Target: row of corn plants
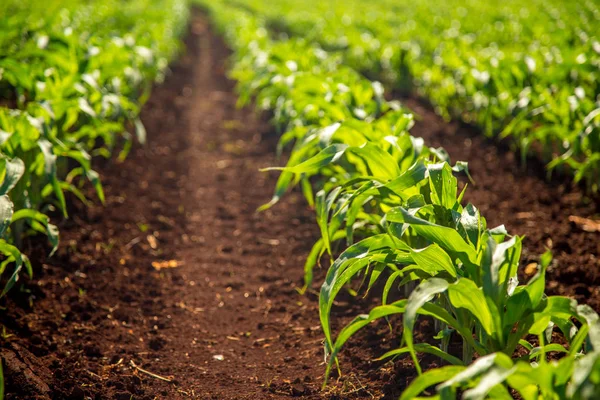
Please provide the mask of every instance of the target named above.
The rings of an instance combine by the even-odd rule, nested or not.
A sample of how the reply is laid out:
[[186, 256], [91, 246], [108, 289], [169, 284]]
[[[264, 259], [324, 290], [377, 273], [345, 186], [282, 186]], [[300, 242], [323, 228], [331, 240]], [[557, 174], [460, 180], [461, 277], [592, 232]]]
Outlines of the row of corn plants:
[[70, 0], [9, 0], [0, 2], [0, 255], [1, 298], [16, 283], [23, 272], [32, 276], [31, 263], [20, 249], [23, 236], [41, 233], [48, 236], [53, 252], [58, 246], [58, 230], [47, 214], [68, 215], [65, 193], [70, 192], [86, 204], [89, 200], [83, 195], [82, 185], [89, 181], [95, 188], [100, 201], [105, 201], [99, 176], [92, 168], [93, 156], [109, 157], [115, 148], [121, 149], [120, 159], [126, 156], [133, 138], [129, 132], [136, 132], [141, 142], [146, 132], [138, 117], [141, 105], [146, 101], [153, 82], [163, 79], [170, 60], [179, 48], [178, 38], [185, 27], [188, 13], [187, 2], [183, 0], [135, 0], [124, 2], [114, 0], [92, 1]]
[[359, 0], [339, 2], [239, 0], [237, 4], [265, 17], [276, 33], [303, 37], [316, 42], [329, 51], [339, 53], [346, 64], [370, 77], [375, 77], [396, 88], [415, 91], [432, 102], [438, 112], [447, 118], [455, 117], [479, 126], [487, 135], [509, 140], [520, 151], [524, 162], [528, 154], [535, 154], [547, 162], [549, 171], [572, 173], [575, 182], [584, 182], [591, 191], [598, 191], [600, 179], [600, 38], [597, 31], [600, 24], [600, 9], [594, 1], [571, 2], [562, 0], [521, 2], [514, 0], [497, 3], [451, 0], [441, 4], [433, 0], [409, 1], [383, 0], [375, 4]]
[[[397, 321], [394, 316], [402, 318], [401, 347], [380, 356], [384, 359], [410, 355], [418, 376], [402, 393], [401, 400], [427, 395], [442, 399], [505, 399], [517, 394], [524, 399], [595, 399], [600, 393], [600, 322], [596, 311], [569, 298], [545, 295], [545, 275], [552, 255], [541, 256], [537, 274], [524, 284], [517, 278], [523, 238], [509, 235], [503, 226], [489, 227], [475, 205], [462, 203], [465, 188], [459, 191], [455, 173], [469, 173], [466, 163], [452, 163], [444, 150], [427, 147], [422, 140], [408, 134], [414, 119], [407, 109], [384, 99], [382, 84], [369, 81], [347, 65], [339, 52], [328, 51], [315, 42], [298, 37], [273, 39], [268, 19], [239, 4], [219, 1], [201, 2], [233, 50], [231, 76], [237, 80], [242, 104], [253, 98], [258, 108], [270, 111], [281, 134], [278, 150], [292, 148], [286, 166], [267, 169], [281, 171], [272, 200], [263, 209], [273, 206], [292, 186], [300, 186], [309, 204], [314, 207], [321, 234], [305, 265], [306, 289], [313, 281], [313, 268], [326, 253], [332, 259], [320, 290], [319, 303], [321, 324], [325, 335], [326, 380], [332, 368], [340, 368], [337, 357], [348, 339], [375, 320]], [[358, 281], [369, 290], [380, 290], [381, 303], [334, 333], [330, 310], [341, 291]], [[439, 331], [433, 342], [416, 342], [414, 333], [418, 317], [432, 318]], [[422, 371], [420, 354], [431, 354], [444, 361], [442, 367]], [[462, 342], [460, 354], [450, 351], [451, 340]]]

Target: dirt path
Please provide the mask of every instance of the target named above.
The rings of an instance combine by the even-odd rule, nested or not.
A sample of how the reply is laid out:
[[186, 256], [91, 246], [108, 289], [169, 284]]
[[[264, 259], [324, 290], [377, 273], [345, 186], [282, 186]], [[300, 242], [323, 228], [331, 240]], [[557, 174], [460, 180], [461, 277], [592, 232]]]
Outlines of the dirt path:
[[[8, 399], [228, 399], [268, 399], [293, 396], [322, 399], [340, 394], [345, 398], [370, 396], [384, 386], [377, 373], [367, 371], [371, 358], [360, 348], [348, 353], [345, 371], [351, 373], [342, 382], [321, 393], [323, 366], [322, 338], [315, 293], [300, 297], [296, 289], [302, 286], [303, 262], [318, 234], [313, 214], [299, 194], [293, 193], [274, 209], [257, 215], [254, 210], [269, 199], [277, 177], [259, 172], [259, 168], [281, 163], [273, 157], [277, 138], [263, 118], [248, 109], [237, 110], [233, 83], [225, 77], [226, 46], [208, 30], [207, 19], [198, 15], [193, 19], [186, 54], [173, 68], [170, 78], [155, 89], [141, 116], [149, 135], [147, 147], [137, 147], [123, 164], [112, 161], [98, 167], [104, 182], [108, 206], [86, 208], [74, 201], [72, 218], [61, 226], [63, 244], [57, 256], [45, 260], [42, 249], [32, 247], [40, 261], [35, 281], [10, 299], [1, 321], [12, 335], [4, 340], [2, 353], [5, 366]], [[338, 314], [350, 318], [359, 312], [347, 306]]]
[[[98, 166], [104, 181], [108, 206], [86, 208], [74, 201], [72, 217], [61, 226], [62, 245], [58, 255], [46, 260], [38, 244], [31, 249], [37, 262], [37, 280], [24, 286], [21, 292], [11, 297], [1, 321], [12, 336], [3, 338], [2, 351], [9, 399], [269, 399], [296, 396], [313, 399], [375, 398], [394, 398], [415, 372], [406, 360], [377, 366], [369, 360], [395, 345], [384, 323], [367, 330], [350, 343], [341, 361], [345, 377], [324, 392], [320, 392], [323, 370], [322, 340], [315, 293], [299, 296], [304, 259], [318, 234], [313, 214], [299, 194], [293, 193], [274, 209], [258, 215], [253, 211], [270, 197], [276, 177], [258, 172], [258, 168], [282, 163], [273, 157], [277, 138], [265, 121], [250, 110], [237, 110], [233, 84], [225, 76], [226, 48], [209, 30], [206, 18], [195, 15], [187, 42], [187, 53], [175, 66], [166, 83], [156, 88], [142, 115], [149, 137], [148, 147], [136, 147], [125, 163], [108, 162]], [[417, 103], [409, 104], [425, 117], [413, 130], [433, 145], [443, 144], [455, 159], [468, 159], [478, 184], [469, 190], [469, 199], [479, 206], [492, 224], [507, 222], [510, 231], [529, 234], [527, 246], [532, 261], [550, 238], [561, 262], [578, 267], [555, 270], [551, 284], [557, 292], [571, 293], [598, 301], [598, 292], [586, 283], [597, 283], [597, 238], [564, 221], [570, 215], [591, 216], [598, 211], [593, 203], [581, 206], [581, 193], [549, 185], [532, 173], [522, 174], [510, 156], [480, 139], [459, 133], [458, 125], [446, 125]], [[360, 303], [341, 300], [335, 312], [338, 324], [361, 312]]]
[[188, 148], [180, 156], [186, 159], [189, 170], [185, 173], [184, 202], [190, 243], [181, 247], [177, 255], [184, 264], [178, 271], [184, 284], [176, 291], [173, 301], [184, 309], [165, 333], [170, 352], [164, 372], [177, 376], [183, 395], [218, 399], [241, 398], [272, 398], [274, 394], [308, 394], [320, 374], [319, 365], [321, 341], [318, 320], [314, 307], [306, 307], [296, 292], [304, 257], [316, 237], [311, 212], [303, 205], [301, 197], [293, 195], [276, 210], [257, 215], [255, 209], [266, 201], [274, 183], [273, 178], [259, 172], [259, 168], [278, 162], [272, 157], [276, 137], [271, 133], [268, 125], [250, 111], [236, 109], [232, 83], [223, 77], [226, 54], [223, 44], [208, 33], [203, 19], [194, 21], [193, 30], [198, 35], [196, 65], [187, 117], [189, 122]]

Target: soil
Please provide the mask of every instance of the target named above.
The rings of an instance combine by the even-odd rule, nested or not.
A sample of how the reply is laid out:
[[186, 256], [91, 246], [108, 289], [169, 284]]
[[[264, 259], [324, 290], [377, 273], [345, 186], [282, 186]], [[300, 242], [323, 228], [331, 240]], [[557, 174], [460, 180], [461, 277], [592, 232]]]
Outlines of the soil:
[[[268, 399], [294, 397], [309, 399], [392, 398], [414, 377], [414, 368], [407, 360], [379, 364], [370, 360], [396, 345], [399, 325], [391, 335], [386, 324], [375, 324], [349, 343], [341, 359], [343, 377], [334, 377], [325, 391], [320, 391], [324, 371], [322, 338], [315, 289], [302, 297], [296, 290], [302, 286], [303, 262], [318, 234], [313, 214], [299, 193], [293, 192], [271, 210], [258, 214], [254, 210], [269, 199], [277, 175], [258, 172], [261, 167], [282, 164], [273, 156], [277, 137], [263, 116], [236, 107], [234, 84], [225, 77], [227, 51], [222, 41], [212, 34], [206, 18], [195, 12], [186, 42], [187, 52], [174, 67], [166, 83], [156, 87], [141, 116], [148, 133], [148, 146], [136, 146], [124, 164], [113, 160], [95, 165], [104, 182], [107, 204], [88, 207], [73, 201], [71, 216], [61, 226], [61, 246], [55, 257], [47, 258], [39, 240], [28, 241], [36, 269], [34, 280], [26, 282], [7, 299], [0, 321], [6, 328], [1, 349], [8, 399]], [[468, 160], [476, 184], [469, 189], [467, 199], [479, 206], [491, 226], [504, 222], [512, 233], [527, 235], [524, 268], [550, 244], [557, 258], [547, 285], [552, 293], [567, 294], [600, 308], [598, 286], [598, 233], [589, 233], [567, 220], [571, 215], [592, 219], [598, 212], [598, 205], [567, 184], [547, 183], [536, 169], [521, 170], [512, 153], [491, 144], [458, 124], [446, 124], [420, 103], [414, 100], [407, 101], [423, 118], [412, 131], [432, 145], [443, 145], [455, 159]], [[343, 296], [334, 311], [337, 329], [377, 299], [356, 300]], [[419, 329], [430, 338], [433, 328], [425, 319]], [[435, 360], [424, 358], [424, 365], [433, 365]]]

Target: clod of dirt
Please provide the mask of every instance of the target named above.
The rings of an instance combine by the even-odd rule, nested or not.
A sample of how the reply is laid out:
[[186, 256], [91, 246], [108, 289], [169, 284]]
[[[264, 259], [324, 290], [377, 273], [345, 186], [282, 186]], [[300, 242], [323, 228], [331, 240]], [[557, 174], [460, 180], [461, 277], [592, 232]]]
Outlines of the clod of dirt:
[[292, 395], [295, 396], [301, 396], [306, 395], [310, 393], [310, 389], [308, 388], [303, 384], [298, 382], [299, 383], [293, 383], [292, 386]]
[[[34, 400], [50, 400], [50, 387], [44, 382], [49, 382], [51, 378], [52, 374], [35, 356], [25, 349], [15, 344], [11, 344], [6, 348], [1, 350], [0, 354], [4, 367], [4, 372], [7, 381], [6, 387], [19, 387], [22, 393], [26, 394], [27, 398]], [[7, 393], [7, 399], [16, 398]], [[36, 373], [31, 369], [35, 367]]]
[[89, 344], [84, 347], [84, 353], [89, 357], [102, 357], [103, 354], [98, 346], [94, 344]]
[[115, 400], [130, 400], [133, 398], [133, 394], [128, 392], [120, 392], [115, 394]]
[[159, 351], [160, 350], [166, 345], [167, 341], [164, 339], [160, 337], [155, 337], [149, 341], [149, 348], [155, 351]]
[[79, 387], [74, 387], [69, 397], [69, 400], [80, 400], [84, 398], [85, 394], [84, 390]]

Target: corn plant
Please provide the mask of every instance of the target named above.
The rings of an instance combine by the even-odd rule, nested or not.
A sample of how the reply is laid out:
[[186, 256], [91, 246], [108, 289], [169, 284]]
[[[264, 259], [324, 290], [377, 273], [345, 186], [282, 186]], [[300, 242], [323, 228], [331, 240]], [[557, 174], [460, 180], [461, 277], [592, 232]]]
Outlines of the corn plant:
[[[510, 398], [512, 389], [526, 399], [545, 398], [591, 399], [599, 392], [598, 315], [590, 308], [565, 297], [545, 295], [545, 275], [552, 256], [548, 253], [541, 257], [538, 273], [524, 285], [517, 280], [523, 238], [509, 235], [503, 226], [489, 229], [485, 219], [473, 204], [462, 205], [466, 186], [460, 192], [455, 173], [469, 173], [466, 163], [456, 162], [453, 166], [445, 150], [426, 147], [422, 140], [409, 135], [413, 117], [397, 103], [385, 101], [382, 86], [353, 72], [379, 60], [361, 47], [366, 41], [374, 52], [380, 51], [374, 36], [365, 32], [352, 36], [356, 42], [333, 42], [332, 24], [294, 20], [294, 12], [276, 24], [271, 17], [290, 2], [281, 2], [266, 11], [259, 1], [249, 0], [240, 3], [202, 2], [234, 50], [232, 74], [237, 80], [243, 104], [254, 98], [259, 108], [272, 111], [273, 122], [282, 132], [278, 151], [291, 146], [291, 153], [286, 166], [266, 169], [281, 171], [272, 200], [260, 209], [271, 207], [293, 186], [300, 185], [309, 204], [314, 207], [321, 235], [305, 263], [305, 291], [313, 279], [313, 267], [326, 252], [332, 260], [320, 290], [319, 307], [324, 335], [328, 377], [344, 344], [362, 328], [377, 320], [402, 316], [402, 346], [381, 356], [382, 360], [409, 354], [419, 375], [402, 395], [403, 399], [415, 398], [434, 385], [438, 398], [451, 399], [461, 393], [464, 399]], [[336, 334], [331, 330], [331, 310], [337, 295], [359, 277], [370, 291], [379, 279], [386, 279], [381, 295], [382, 304], [361, 315]], [[418, 315], [436, 320], [440, 345], [415, 343], [414, 332]], [[364, 10], [353, 1], [342, 10], [366, 23], [355, 25], [345, 22], [338, 32], [351, 35], [354, 29], [372, 29], [351, 7]], [[449, 365], [423, 372], [417, 354], [430, 353]], [[448, 344], [454, 334], [463, 341], [461, 354], [451, 354]], [[345, 239], [348, 247], [337, 254], [333, 244]], [[596, 114], [590, 114], [585, 123], [594, 128]], [[316, 35], [301, 35], [314, 27]], [[315, 10], [328, 9], [329, 5], [315, 6]], [[389, 303], [390, 296], [405, 298]], [[408, 55], [397, 62], [407, 63]], [[380, 71], [398, 64], [390, 63]], [[269, 32], [274, 27], [283, 32]]]
[[600, 39], [597, 33], [598, 5], [592, 2], [571, 3], [557, 0], [550, 3], [538, 1], [523, 4], [512, 0], [499, 5], [470, 0], [465, 2], [449, 1], [442, 6], [432, 1], [413, 2], [386, 0], [375, 5], [358, 0], [341, 3], [329, 2], [279, 1], [275, 3], [262, 0], [243, 0], [237, 3], [260, 17], [266, 27], [273, 27], [282, 38], [291, 37], [314, 43], [341, 58], [341, 62], [373, 79], [380, 79], [397, 88], [414, 91], [430, 100], [440, 114], [446, 118], [454, 117], [479, 126], [487, 135], [510, 139], [511, 143], [520, 150], [524, 162], [532, 152], [549, 163], [549, 170], [572, 173], [576, 182], [583, 181], [591, 191], [598, 191], [598, 136], [588, 124], [599, 111], [597, 68], [600, 61]]
[[150, 1], [138, 0], [124, 4], [117, 2], [84, 2], [76, 0], [42, 2], [13, 0], [0, 3], [0, 251], [3, 255], [0, 266], [0, 275], [5, 278], [1, 298], [17, 281], [22, 268], [31, 276], [32, 268], [28, 258], [19, 251], [24, 235], [43, 233], [49, 238], [52, 254], [58, 246], [58, 231], [47, 215], [52, 209], [57, 209], [64, 217], [68, 216], [65, 193], [69, 192], [85, 203], [89, 202], [80, 187], [85, 180], [93, 185], [100, 201], [104, 203], [104, 194], [98, 173], [92, 169], [93, 156], [108, 157], [118, 146], [122, 148], [120, 158], [124, 158], [131, 146], [132, 136], [129, 132], [134, 130], [140, 142], [145, 140], [145, 130], [137, 116], [153, 82], [163, 79], [169, 60], [177, 53], [178, 41], [188, 13], [186, 2], [178, 0]]

